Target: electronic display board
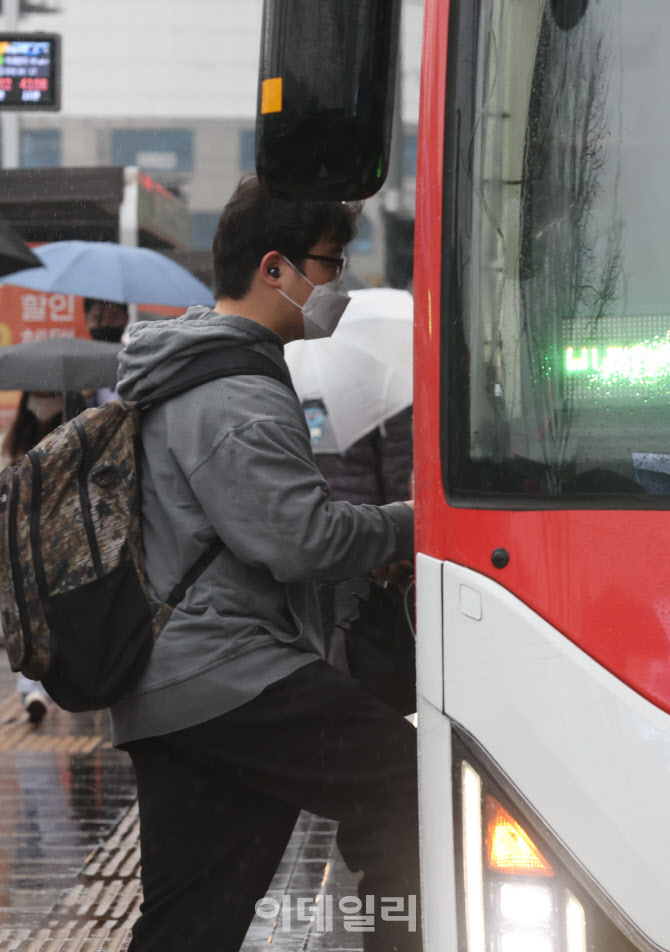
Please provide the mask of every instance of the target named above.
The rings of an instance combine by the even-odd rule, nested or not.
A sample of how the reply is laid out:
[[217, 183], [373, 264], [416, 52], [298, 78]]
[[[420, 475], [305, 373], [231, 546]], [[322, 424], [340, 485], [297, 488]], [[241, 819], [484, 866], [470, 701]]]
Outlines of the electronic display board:
[[8, 109], [34, 111], [60, 109], [60, 37], [55, 34], [6, 33], [0, 32], [0, 111]]

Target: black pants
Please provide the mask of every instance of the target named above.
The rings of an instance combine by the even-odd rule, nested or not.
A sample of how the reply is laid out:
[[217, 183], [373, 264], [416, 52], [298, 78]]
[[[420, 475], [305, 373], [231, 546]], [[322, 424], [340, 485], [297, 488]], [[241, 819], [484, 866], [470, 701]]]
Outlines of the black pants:
[[[421, 952], [420, 935], [416, 731], [406, 720], [362, 690], [354, 681], [319, 660], [271, 686], [251, 702], [203, 724], [174, 733], [128, 744], [138, 782], [144, 900], [129, 952], [238, 952], [254, 914], [256, 901], [264, 897], [301, 809], [339, 821], [338, 846], [351, 871], [363, 870], [358, 896], [374, 895], [375, 931], [362, 933], [366, 952]], [[409, 932], [407, 922], [380, 917], [381, 897], [403, 897], [406, 914], [409, 896], [417, 896], [417, 932]]]

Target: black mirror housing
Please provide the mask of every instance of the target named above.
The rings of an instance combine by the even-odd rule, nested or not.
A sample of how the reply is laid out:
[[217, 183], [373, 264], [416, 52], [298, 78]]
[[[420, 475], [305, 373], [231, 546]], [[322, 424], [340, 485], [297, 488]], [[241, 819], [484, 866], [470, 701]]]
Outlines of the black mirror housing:
[[276, 197], [304, 200], [344, 201], [365, 199], [379, 190], [388, 173], [400, 21], [400, 0], [264, 0], [256, 137], [256, 168], [260, 179]]

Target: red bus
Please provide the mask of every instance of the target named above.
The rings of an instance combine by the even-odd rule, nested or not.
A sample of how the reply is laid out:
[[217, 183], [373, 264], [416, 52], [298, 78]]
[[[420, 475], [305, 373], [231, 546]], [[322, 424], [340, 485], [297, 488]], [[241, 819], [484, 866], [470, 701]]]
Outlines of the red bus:
[[[670, 778], [670, 284], [664, 243], [670, 214], [670, 124], [664, 104], [670, 78], [665, 27], [670, 27], [668, 3], [589, 0], [426, 0], [419, 136], [415, 241], [415, 451], [418, 668], [424, 929], [426, 952], [617, 952], [670, 949], [670, 829], [666, 809]], [[271, 130], [267, 114], [259, 116], [259, 170], [279, 193], [346, 198], [370, 195], [375, 171], [383, 166], [389, 102], [361, 106], [357, 96], [377, 78], [374, 95], [386, 96], [397, 18], [392, 0], [320, 3], [317, 24], [304, 12], [305, 0], [267, 0], [262, 79], [291, 72], [270, 56], [269, 27], [301, 11], [317, 46], [339, 36], [336, 56], [318, 51], [330, 71], [319, 114], [319, 69], [304, 62], [291, 75], [313, 68], [313, 84], [290, 150], [290, 110], [300, 98], [300, 82], [286, 84], [284, 126]], [[328, 7], [341, 31], [323, 29]], [[264, 162], [271, 141], [279, 143], [273, 162]], [[341, 104], [332, 89], [356, 91]]]

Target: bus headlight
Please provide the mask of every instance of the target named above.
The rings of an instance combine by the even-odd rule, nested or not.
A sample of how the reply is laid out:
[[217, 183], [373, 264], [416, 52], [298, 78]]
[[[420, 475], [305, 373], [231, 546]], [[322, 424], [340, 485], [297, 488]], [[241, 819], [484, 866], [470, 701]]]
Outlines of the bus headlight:
[[550, 889], [544, 886], [540, 886], [516, 883], [503, 883], [499, 889], [499, 908], [502, 921], [512, 924], [516, 927], [526, 929], [548, 928], [551, 924], [553, 908], [553, 897]]
[[461, 868], [457, 876], [459, 899], [459, 949], [469, 952], [585, 952], [594, 948], [615, 949], [619, 952], [637, 952], [650, 948], [645, 941], [630, 941], [634, 936], [623, 933], [585, 885], [573, 875], [559, 845], [549, 846], [531, 831], [540, 825], [536, 816], [530, 826], [524, 821], [506, 782], [498, 783], [494, 771], [480, 768], [477, 756], [471, 756], [457, 733], [454, 745], [454, 774], [456, 854]]

